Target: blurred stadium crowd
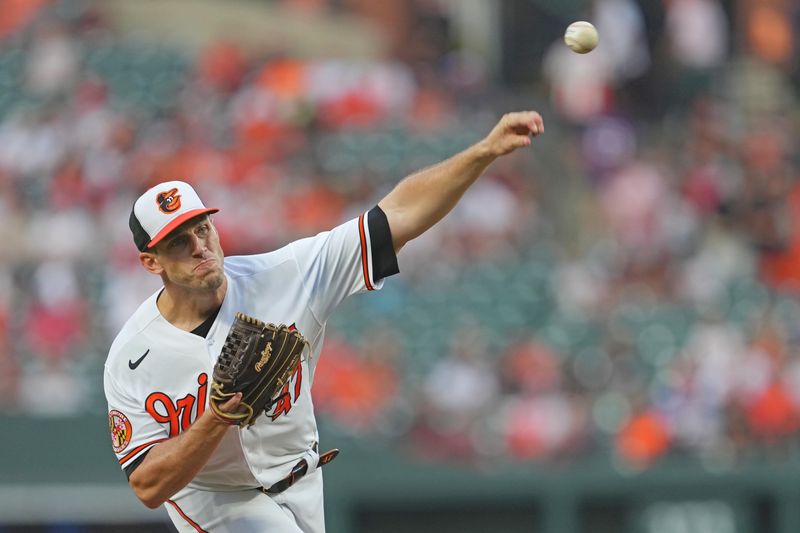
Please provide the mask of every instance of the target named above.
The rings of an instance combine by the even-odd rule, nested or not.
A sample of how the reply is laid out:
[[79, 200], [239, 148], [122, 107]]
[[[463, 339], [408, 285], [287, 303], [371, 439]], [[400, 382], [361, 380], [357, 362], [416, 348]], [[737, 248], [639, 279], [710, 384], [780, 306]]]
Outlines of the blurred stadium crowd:
[[[368, 208], [403, 175], [454, 153], [480, 138], [498, 115], [522, 104], [544, 114], [548, 133], [531, 151], [499, 161], [440, 226], [408, 246], [400, 257], [401, 273], [380, 294], [354, 298], [334, 319], [315, 379], [315, 404], [324, 425], [408, 448], [421, 457], [553, 462], [597, 453], [640, 468], [671, 454], [690, 455], [720, 469], [752, 456], [797, 457], [800, 414], [800, 190], [797, 185], [800, 12], [792, 2], [677, 0], [639, 4], [630, 0], [597, 0], [586, 17], [598, 25], [602, 46], [588, 56], [577, 56], [556, 40], [545, 56], [538, 83], [511, 91], [492, 81], [487, 69], [437, 34], [417, 36], [414, 61], [399, 54], [376, 61], [302, 60], [274, 52], [253, 58], [230, 42], [218, 42], [195, 57], [163, 44], [121, 40], [95, 4], [86, 2], [8, 2], [0, 34], [0, 411], [56, 416], [103, 410], [101, 370], [110, 340], [130, 313], [159, 283], [140, 268], [126, 222], [133, 200], [145, 187], [164, 179], [192, 180], [210, 205], [222, 208], [216, 219], [227, 254], [257, 253], [330, 227]], [[298, 9], [326, 9], [323, 2], [284, 2]], [[439, 20], [434, 1], [425, 3], [427, 22]]]

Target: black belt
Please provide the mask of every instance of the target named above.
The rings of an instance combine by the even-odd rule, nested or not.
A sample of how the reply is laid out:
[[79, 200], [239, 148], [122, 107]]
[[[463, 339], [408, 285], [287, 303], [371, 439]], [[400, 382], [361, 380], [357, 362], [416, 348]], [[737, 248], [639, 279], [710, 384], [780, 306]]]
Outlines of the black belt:
[[[259, 487], [259, 490], [265, 494], [272, 495], [278, 494], [286, 490], [307, 474], [308, 470], [308, 464], [305, 459], [301, 459], [292, 469], [289, 475], [275, 483], [270, 488]], [[319, 455], [318, 467], [328, 464], [338, 455], [339, 449], [333, 449]], [[315, 443], [314, 450], [315, 452], [318, 446]]]

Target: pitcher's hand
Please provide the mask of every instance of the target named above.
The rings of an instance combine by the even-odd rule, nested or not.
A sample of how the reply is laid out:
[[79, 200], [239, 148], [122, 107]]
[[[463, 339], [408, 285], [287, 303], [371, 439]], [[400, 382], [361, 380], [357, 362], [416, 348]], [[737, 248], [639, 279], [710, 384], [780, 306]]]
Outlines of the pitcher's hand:
[[508, 154], [518, 148], [531, 145], [532, 137], [544, 132], [543, 120], [539, 113], [532, 111], [524, 111], [522, 112], [514, 112], [505, 114], [483, 141], [484, 148], [490, 156], [497, 157]]

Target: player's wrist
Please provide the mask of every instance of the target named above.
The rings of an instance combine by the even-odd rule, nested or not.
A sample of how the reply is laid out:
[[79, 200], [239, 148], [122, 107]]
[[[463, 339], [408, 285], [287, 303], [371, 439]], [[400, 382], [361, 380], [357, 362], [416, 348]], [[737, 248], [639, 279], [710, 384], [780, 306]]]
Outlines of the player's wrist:
[[499, 156], [494, 149], [488, 137], [475, 144], [472, 148], [474, 159], [484, 164], [488, 164], [495, 160]]
[[206, 411], [211, 413], [211, 419], [215, 425], [234, 426], [240, 425], [237, 420], [225, 418], [221, 416], [217, 413], [215, 409], [211, 408]]

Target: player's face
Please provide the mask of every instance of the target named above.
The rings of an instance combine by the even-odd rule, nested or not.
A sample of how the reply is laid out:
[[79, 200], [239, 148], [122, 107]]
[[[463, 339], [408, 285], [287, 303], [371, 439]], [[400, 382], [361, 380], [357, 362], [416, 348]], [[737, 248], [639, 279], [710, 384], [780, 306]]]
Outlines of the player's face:
[[208, 216], [204, 216], [186, 222], [155, 247], [154, 255], [164, 275], [171, 283], [191, 289], [214, 290], [220, 287], [224, 280], [223, 262], [224, 256], [216, 229]]

